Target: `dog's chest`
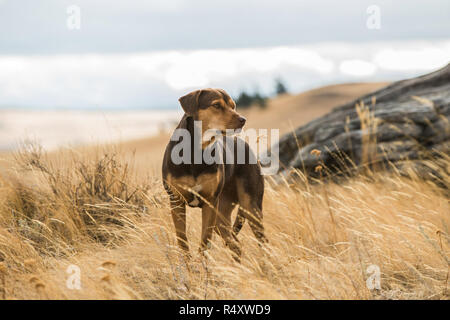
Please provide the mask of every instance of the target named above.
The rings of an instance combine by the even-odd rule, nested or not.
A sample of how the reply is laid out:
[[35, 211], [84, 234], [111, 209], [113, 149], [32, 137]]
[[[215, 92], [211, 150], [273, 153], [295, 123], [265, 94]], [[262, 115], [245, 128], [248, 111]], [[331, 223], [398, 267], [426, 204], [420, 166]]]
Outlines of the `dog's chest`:
[[169, 174], [168, 179], [167, 179], [171, 187], [176, 188], [177, 192], [182, 195], [185, 200], [189, 205], [194, 207], [199, 206], [203, 201], [201, 200], [211, 201], [215, 198], [223, 185], [223, 174], [220, 169], [212, 173], [206, 173], [195, 176], [191, 175], [185, 175], [176, 177]]

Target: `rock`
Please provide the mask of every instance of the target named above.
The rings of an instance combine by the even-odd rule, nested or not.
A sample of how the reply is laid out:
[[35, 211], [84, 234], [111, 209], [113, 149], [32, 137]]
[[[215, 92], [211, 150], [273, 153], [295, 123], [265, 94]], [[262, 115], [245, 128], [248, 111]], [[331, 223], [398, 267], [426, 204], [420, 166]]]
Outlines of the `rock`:
[[[433, 73], [411, 79], [400, 81], [334, 109], [329, 113], [302, 126], [281, 138], [278, 146], [280, 155], [280, 173], [285, 176], [291, 167], [305, 171], [310, 177], [319, 176], [314, 170], [319, 163], [331, 173], [340, 173], [364, 166], [371, 166], [377, 163], [390, 164], [403, 163], [407, 160], [422, 160], [438, 156], [448, 155], [450, 135], [450, 64]], [[315, 149], [320, 150], [320, 157], [310, 152]], [[416, 168], [423, 168], [418, 163]]]
[[424, 137], [429, 137], [428, 140], [432, 145], [437, 144], [450, 139], [450, 117], [446, 117], [442, 116], [441, 118], [427, 126], [424, 130]]
[[416, 177], [421, 178], [419, 179], [430, 181], [439, 186], [447, 191], [446, 195], [449, 196], [448, 190], [450, 189], [450, 183], [447, 178], [450, 172], [441, 166], [438, 166], [434, 163], [430, 161], [408, 161], [402, 162], [400, 161], [396, 163], [396, 168], [399, 174], [403, 176], [415, 178]]

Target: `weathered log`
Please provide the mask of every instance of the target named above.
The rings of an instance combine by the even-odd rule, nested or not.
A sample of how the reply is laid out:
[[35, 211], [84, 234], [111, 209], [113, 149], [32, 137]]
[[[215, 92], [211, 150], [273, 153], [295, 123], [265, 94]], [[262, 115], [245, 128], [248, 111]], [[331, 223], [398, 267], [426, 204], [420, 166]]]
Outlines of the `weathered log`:
[[[450, 64], [442, 69], [419, 77], [396, 82], [379, 90], [361, 97], [349, 103], [335, 108], [329, 113], [298, 128], [292, 133], [287, 134], [281, 138], [278, 146], [280, 155], [280, 173], [286, 174], [289, 168], [298, 168], [313, 176], [317, 176], [315, 168], [319, 163], [332, 173], [339, 173], [347, 169], [379, 163], [402, 163], [406, 160], [421, 160], [442, 155], [449, 154], [450, 126]], [[320, 150], [320, 158], [310, 152], [315, 149]]]

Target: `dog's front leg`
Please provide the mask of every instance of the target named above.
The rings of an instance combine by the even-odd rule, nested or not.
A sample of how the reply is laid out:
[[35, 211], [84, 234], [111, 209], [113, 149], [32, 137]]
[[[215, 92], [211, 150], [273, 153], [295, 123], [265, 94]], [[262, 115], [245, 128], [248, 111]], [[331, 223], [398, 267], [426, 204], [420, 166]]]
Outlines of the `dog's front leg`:
[[205, 204], [202, 209], [202, 231], [200, 249], [200, 253], [210, 247], [210, 243], [214, 229], [215, 229], [217, 212], [217, 207], [216, 203], [212, 208], [209, 204]]
[[180, 201], [171, 201], [171, 212], [176, 232], [178, 245], [184, 250], [188, 253], [189, 249], [188, 242], [186, 234], [186, 206], [184, 202]]

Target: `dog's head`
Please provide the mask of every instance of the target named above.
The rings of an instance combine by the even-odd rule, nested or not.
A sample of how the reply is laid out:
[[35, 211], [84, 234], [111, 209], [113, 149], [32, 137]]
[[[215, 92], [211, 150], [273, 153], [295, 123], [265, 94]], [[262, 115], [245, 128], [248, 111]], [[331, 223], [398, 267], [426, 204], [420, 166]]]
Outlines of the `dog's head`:
[[216, 129], [225, 132], [226, 129], [240, 129], [244, 126], [246, 119], [236, 112], [236, 105], [232, 98], [222, 89], [212, 89], [208, 88], [191, 92], [178, 99], [183, 109], [187, 115], [192, 116], [195, 121], [202, 121], [202, 125], [205, 130], [212, 129]]

